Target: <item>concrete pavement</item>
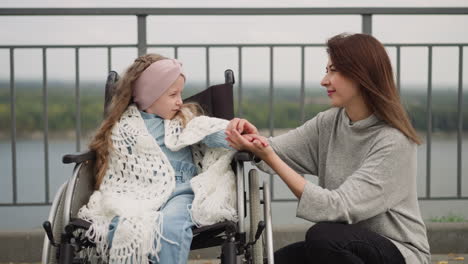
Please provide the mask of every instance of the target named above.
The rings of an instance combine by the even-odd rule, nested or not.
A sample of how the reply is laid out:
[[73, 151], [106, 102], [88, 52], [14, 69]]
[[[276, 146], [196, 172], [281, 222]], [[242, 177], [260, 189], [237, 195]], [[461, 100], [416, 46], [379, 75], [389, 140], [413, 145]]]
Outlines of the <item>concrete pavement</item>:
[[[434, 255], [434, 259], [433, 263], [443, 264], [454, 263], [467, 263], [468, 245], [468, 222], [454, 223], [436, 223], [428, 222], [427, 224], [429, 242], [431, 247], [431, 251]], [[40, 262], [44, 235], [43, 229], [33, 229], [31, 230], [7, 231], [0, 231], [0, 263], [29, 263]], [[284, 227], [274, 230], [274, 246], [276, 250], [290, 243], [303, 240], [305, 232], [309, 226], [297, 226]], [[207, 249], [192, 251], [190, 258], [194, 260], [196, 264], [202, 264], [217, 263], [208, 261], [213, 261], [219, 254], [219, 248]], [[459, 259], [454, 255], [447, 255], [451, 253], [466, 254], [458, 256], [465, 259]]]

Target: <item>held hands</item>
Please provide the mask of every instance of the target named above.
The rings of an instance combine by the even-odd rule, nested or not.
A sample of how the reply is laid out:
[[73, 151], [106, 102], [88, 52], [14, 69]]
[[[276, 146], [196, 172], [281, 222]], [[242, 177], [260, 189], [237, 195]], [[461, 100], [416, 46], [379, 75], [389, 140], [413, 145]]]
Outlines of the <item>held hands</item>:
[[273, 149], [269, 145], [267, 140], [265, 137], [255, 134], [245, 134], [241, 135], [236, 129], [231, 132], [226, 130], [226, 135], [228, 136], [226, 139], [229, 143], [232, 148], [239, 150], [244, 150], [249, 151], [255, 154], [255, 156], [264, 160], [266, 159], [274, 153]]
[[265, 137], [259, 135], [256, 127], [246, 120], [244, 119], [234, 118], [236, 119], [231, 120], [226, 129], [227, 141], [231, 147], [237, 150], [244, 150], [252, 152], [257, 157], [266, 162], [284, 181], [295, 195], [296, 197], [300, 198], [304, 190], [306, 182], [304, 178], [293, 170], [277, 156]]
[[256, 127], [248, 121], [245, 119], [237, 118], [233, 118], [229, 123], [226, 129], [226, 131], [231, 132], [231, 133], [235, 130], [239, 132], [241, 134], [257, 134], [258, 136], [258, 131]]
[[228, 141], [230, 146], [238, 150], [246, 150], [252, 152], [256, 156], [264, 160], [274, 153], [266, 138], [259, 135], [253, 134], [247, 134], [241, 135], [236, 129], [232, 132], [226, 131], [227, 138], [225, 139]]
[[[238, 150], [244, 150], [251, 151], [249, 148], [251, 144], [246, 144], [248, 140], [248, 142], [252, 142], [253, 138], [251, 135], [258, 135], [258, 131], [256, 127], [247, 120], [239, 118], [235, 118], [231, 120], [226, 128], [225, 133], [227, 136], [226, 140], [230, 143], [230, 146]], [[243, 140], [236, 135], [239, 134], [246, 140]], [[245, 136], [249, 135], [251, 136]]]
[[271, 154], [274, 153], [273, 149], [270, 147], [266, 138], [259, 135], [256, 127], [245, 119], [235, 118], [230, 121], [227, 127], [225, 132], [227, 136], [226, 140], [227, 140], [232, 148], [239, 150], [244, 150], [249, 151], [255, 154], [258, 158], [264, 159]]

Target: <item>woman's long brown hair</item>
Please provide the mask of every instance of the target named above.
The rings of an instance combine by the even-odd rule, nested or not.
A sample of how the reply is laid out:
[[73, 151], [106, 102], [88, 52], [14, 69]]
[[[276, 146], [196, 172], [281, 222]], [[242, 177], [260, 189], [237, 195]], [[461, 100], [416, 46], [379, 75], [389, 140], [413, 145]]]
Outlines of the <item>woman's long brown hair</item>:
[[337, 71], [338, 71], [346, 77], [358, 83], [365, 102], [374, 114], [391, 126], [399, 130], [411, 140], [417, 144], [421, 144], [421, 140], [410, 122], [408, 116], [401, 103], [394, 79], [390, 60], [384, 46], [376, 39], [370, 35], [362, 34], [341, 34], [331, 38], [327, 42], [327, 49], [330, 59]]
[[97, 131], [89, 146], [91, 150], [95, 151], [96, 155], [95, 170], [95, 189], [98, 189], [102, 181], [108, 166], [108, 155], [112, 147], [111, 134], [112, 129], [129, 105], [133, 102], [132, 97], [133, 84], [135, 80], [137, 80], [143, 71], [150, 65], [155, 62], [166, 58], [157, 54], [148, 54], [137, 58], [134, 62], [126, 71], [116, 84], [116, 90], [108, 109], [108, 114]]

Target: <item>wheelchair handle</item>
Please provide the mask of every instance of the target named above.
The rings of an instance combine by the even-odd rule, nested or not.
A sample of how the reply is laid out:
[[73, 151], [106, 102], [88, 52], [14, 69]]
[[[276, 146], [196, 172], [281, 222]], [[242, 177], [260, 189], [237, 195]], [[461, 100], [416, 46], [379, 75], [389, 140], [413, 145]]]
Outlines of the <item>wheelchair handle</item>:
[[266, 226], [266, 225], [264, 221], [260, 221], [258, 224], [257, 233], [256, 231], [255, 237], [255, 241], [254, 243], [259, 239], [262, 233]]
[[86, 151], [80, 152], [72, 154], [67, 154], [62, 157], [62, 163], [67, 164], [73, 163], [77, 163], [77, 164], [82, 162], [95, 160], [96, 159], [96, 155], [95, 151], [88, 150]]
[[227, 84], [231, 84], [232, 86], [235, 82], [234, 74], [232, 70], [230, 69], [226, 69], [224, 73], [225, 77], [225, 83]]
[[254, 156], [253, 153], [244, 151], [238, 151], [240, 152], [236, 152], [233, 159], [236, 161], [244, 161], [242, 162], [252, 161], [254, 160]]
[[55, 243], [53, 236], [52, 227], [50, 221], [45, 221], [42, 226], [45, 230], [47, 236], [49, 240], [54, 247], [58, 247], [58, 244]]

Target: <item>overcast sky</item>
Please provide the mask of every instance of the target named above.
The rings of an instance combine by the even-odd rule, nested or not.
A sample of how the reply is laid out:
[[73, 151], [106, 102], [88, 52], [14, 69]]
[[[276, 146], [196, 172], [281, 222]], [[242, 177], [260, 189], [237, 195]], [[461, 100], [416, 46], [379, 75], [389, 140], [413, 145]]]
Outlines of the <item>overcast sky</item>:
[[0, 4], [1, 7], [330, 7], [387, 7], [451, 7], [468, 6], [467, 1], [463, 0], [381, 0], [377, 1], [373, 0], [285, 0], [280, 1], [264, 0], [234, 0], [215, 1], [199, 0], [197, 1], [189, 0], [100, 0], [3, 0]]
[[[205, 43], [324, 43], [329, 37], [342, 32], [361, 32], [361, 16], [355, 16], [149, 16], [148, 21], [148, 44]], [[103, 17], [85, 16], [78, 17], [2, 16], [0, 20], [0, 45], [35, 44], [136, 44], [136, 18], [132, 16], [107, 16]], [[468, 0], [434, 0], [430, 1], [404, 0], [354, 1], [346, 0], [324, 1], [299, 1], [295, 0], [281, 1], [191, 1], [67, 0], [2, 0], [0, 8], [25, 7], [231, 7], [468, 7]], [[373, 35], [385, 43], [468, 43], [468, 15], [452, 16], [443, 15], [421, 16], [377, 16], [373, 16]], [[407, 48], [402, 50], [402, 83], [427, 83], [427, 48]], [[274, 77], [276, 83], [286, 82], [299, 84], [300, 72], [300, 50], [296, 48], [277, 48], [274, 55], [275, 67]], [[267, 82], [269, 78], [269, 53], [267, 49], [252, 48], [243, 50], [243, 82]], [[458, 79], [458, 48], [434, 48], [434, 82], [455, 85]], [[83, 80], [92, 79], [101, 79], [107, 72], [107, 51], [102, 49], [81, 49], [80, 54], [80, 76]], [[74, 79], [74, 50], [49, 49], [47, 54], [49, 79]], [[42, 73], [41, 50], [15, 50], [16, 79], [40, 79]], [[210, 56], [210, 71], [212, 83], [222, 79], [222, 72], [226, 67], [237, 71], [237, 49], [212, 49]], [[179, 56], [192, 80], [203, 81], [205, 77], [205, 54], [203, 49], [180, 49]], [[323, 49], [311, 48], [306, 50], [306, 82], [317, 84], [322, 75], [327, 58]], [[136, 49], [115, 49], [112, 55], [112, 68], [121, 71], [136, 57]], [[8, 50], [0, 49], [0, 79], [9, 79]], [[156, 51], [172, 57], [174, 51], [166, 49]], [[465, 48], [465, 71], [468, 67], [468, 48]], [[390, 56], [394, 61], [395, 49], [388, 49]]]

